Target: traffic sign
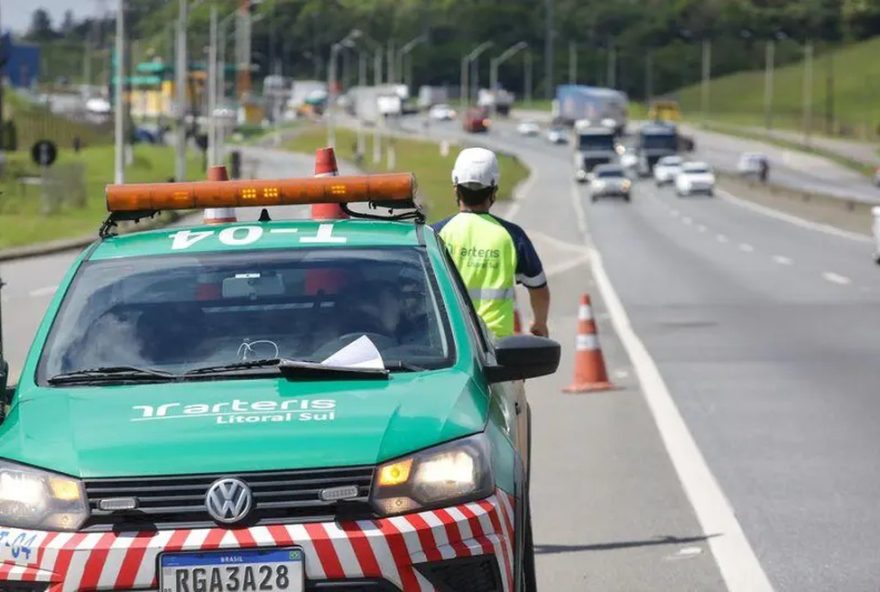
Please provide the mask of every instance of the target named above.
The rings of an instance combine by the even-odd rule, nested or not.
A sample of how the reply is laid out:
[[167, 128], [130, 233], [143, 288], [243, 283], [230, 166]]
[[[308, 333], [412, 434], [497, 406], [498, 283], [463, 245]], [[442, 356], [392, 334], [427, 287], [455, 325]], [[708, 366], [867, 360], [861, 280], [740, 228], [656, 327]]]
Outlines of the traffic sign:
[[47, 167], [53, 164], [57, 157], [57, 148], [55, 144], [48, 140], [39, 140], [32, 147], [31, 152], [32, 160], [37, 164], [44, 167]]

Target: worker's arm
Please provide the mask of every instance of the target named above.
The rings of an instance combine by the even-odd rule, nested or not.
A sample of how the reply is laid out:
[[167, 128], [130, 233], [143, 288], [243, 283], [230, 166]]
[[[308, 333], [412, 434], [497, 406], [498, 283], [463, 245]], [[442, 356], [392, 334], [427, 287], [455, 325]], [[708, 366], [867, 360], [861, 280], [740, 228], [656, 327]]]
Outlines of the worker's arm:
[[547, 325], [550, 305], [550, 292], [549, 287], [546, 283], [544, 286], [537, 288], [532, 288], [528, 290], [534, 319], [530, 329], [531, 334], [545, 337], [549, 337], [549, 330]]

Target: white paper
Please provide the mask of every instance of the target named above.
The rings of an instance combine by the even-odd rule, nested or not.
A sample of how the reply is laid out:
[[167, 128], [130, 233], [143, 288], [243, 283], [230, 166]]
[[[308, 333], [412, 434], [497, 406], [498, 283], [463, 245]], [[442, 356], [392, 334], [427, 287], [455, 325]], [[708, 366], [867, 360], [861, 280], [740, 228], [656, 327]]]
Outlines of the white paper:
[[379, 351], [371, 340], [366, 335], [359, 338], [322, 361], [322, 365], [357, 368], [384, 369], [384, 362]]

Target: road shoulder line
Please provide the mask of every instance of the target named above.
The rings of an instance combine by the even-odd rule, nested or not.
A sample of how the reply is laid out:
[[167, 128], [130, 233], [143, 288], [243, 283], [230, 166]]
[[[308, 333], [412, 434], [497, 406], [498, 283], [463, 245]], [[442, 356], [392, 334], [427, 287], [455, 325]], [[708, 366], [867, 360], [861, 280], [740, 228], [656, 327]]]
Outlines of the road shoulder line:
[[583, 235], [590, 260], [593, 274], [615, 330], [635, 369], [644, 396], [678, 477], [708, 541], [717, 565], [730, 592], [772, 592], [773, 588], [745, 535], [730, 503], [708, 466], [680, 413], [656, 364], [644, 344], [634, 331], [627, 313], [606, 272], [601, 255], [592, 243], [577, 186], [572, 185], [571, 194], [578, 225]]
[[871, 238], [865, 235], [845, 230], [826, 224], [815, 222], [740, 198], [722, 188], [716, 188], [716, 194], [729, 203], [803, 228], [859, 242], [872, 243]]

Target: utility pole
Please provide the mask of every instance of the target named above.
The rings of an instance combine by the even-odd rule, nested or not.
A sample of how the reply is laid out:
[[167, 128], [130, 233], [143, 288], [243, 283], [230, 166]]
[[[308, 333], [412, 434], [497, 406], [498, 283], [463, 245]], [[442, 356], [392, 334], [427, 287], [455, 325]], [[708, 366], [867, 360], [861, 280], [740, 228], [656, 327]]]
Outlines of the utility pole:
[[708, 119], [709, 113], [710, 90], [711, 68], [711, 40], [705, 38], [702, 42], [702, 72], [701, 95], [701, 113], [704, 125]]
[[575, 42], [572, 40], [569, 44], [569, 84], [573, 85], [577, 84], [577, 47]]
[[533, 81], [532, 83], [533, 66], [531, 50], [527, 49], [524, 56], [524, 99], [527, 104], [531, 104], [532, 100], [532, 93]]
[[186, 178], [186, 114], [187, 110], [186, 99], [187, 59], [187, 40], [186, 36], [187, 22], [187, 4], [189, 0], [179, 0], [179, 12], [177, 24], [176, 58], [176, 78], [175, 83], [177, 127], [175, 147], [176, 151], [175, 172], [175, 180], [182, 183]]
[[765, 88], [764, 99], [765, 121], [765, 128], [768, 132], [772, 129], [773, 121], [773, 99], [775, 48], [775, 43], [772, 39], [767, 41], [765, 52]]
[[811, 144], [812, 110], [813, 70], [813, 45], [811, 41], [807, 39], [804, 49], [804, 64], [803, 87], [803, 123], [804, 141], [807, 146]]
[[114, 138], [115, 142], [114, 163], [114, 183], [119, 184], [124, 183], [124, 153], [125, 149], [124, 132], [123, 88], [124, 82], [124, 50], [125, 46], [124, 31], [124, 20], [125, 0], [118, 0], [115, 47], [116, 59], [114, 95], [115, 104], [114, 109]]
[[[362, 49], [358, 54], [358, 80], [359, 92], [365, 92], [367, 75], [367, 62], [365, 53]], [[358, 153], [362, 158], [365, 153], [365, 134], [363, 118], [359, 116], [357, 130], [357, 149]]]
[[554, 53], [555, 31], [554, 0], [545, 0], [546, 9], [545, 36], [545, 97], [550, 100], [554, 94], [554, 64], [555, 58]]
[[834, 49], [829, 43], [826, 52], [827, 52], [826, 71], [826, 103], [825, 107], [826, 133], [831, 136], [834, 132]]
[[328, 101], [327, 108], [328, 112], [327, 135], [327, 145], [332, 148], [335, 148], [336, 135], [335, 130], [335, 118], [337, 91], [336, 93], [337, 81], [337, 61], [338, 53], [342, 47], [340, 43], [334, 43], [331, 48], [330, 59], [328, 70]]
[[219, 155], [217, 147], [217, 124], [216, 120], [217, 98], [217, 68], [218, 18], [218, 10], [216, 4], [212, 4], [210, 11], [210, 22], [208, 64], [208, 85], [207, 89], [208, 95], [208, 153], [207, 163], [209, 167], [217, 165], [219, 160]]
[[653, 99], [653, 48], [648, 48], [646, 52], [645, 71], [645, 94], [646, 100], [650, 103]]
[[616, 78], [617, 72], [616, 48], [613, 42], [609, 41], [608, 48], [607, 77], [606, 75], [607, 82], [607, 86], [612, 89], [616, 88], [617, 82]]
[[462, 59], [460, 73], [460, 98], [462, 114], [465, 114], [469, 106], [469, 92], [468, 88], [469, 82], [469, 63], [466, 55]]

